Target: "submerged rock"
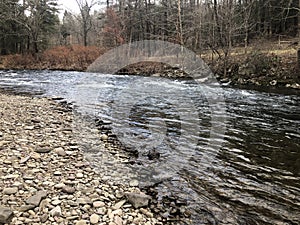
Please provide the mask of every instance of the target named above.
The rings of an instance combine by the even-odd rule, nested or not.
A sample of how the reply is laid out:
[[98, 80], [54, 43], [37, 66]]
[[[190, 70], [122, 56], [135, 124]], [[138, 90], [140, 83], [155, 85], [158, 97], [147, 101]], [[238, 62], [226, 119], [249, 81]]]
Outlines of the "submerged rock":
[[134, 207], [135, 208], [147, 207], [151, 198], [151, 197], [143, 193], [125, 193], [125, 195], [129, 203], [131, 203]]

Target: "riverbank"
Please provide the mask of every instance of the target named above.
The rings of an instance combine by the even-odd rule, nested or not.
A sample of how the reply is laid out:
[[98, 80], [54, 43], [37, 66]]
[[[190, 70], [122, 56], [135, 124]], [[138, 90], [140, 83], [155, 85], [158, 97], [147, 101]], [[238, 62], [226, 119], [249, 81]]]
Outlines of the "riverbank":
[[15, 225], [22, 224], [74, 224], [78, 225], [89, 224], [107, 224], [111, 225], [132, 224], [165, 224], [164, 220], [151, 212], [149, 201], [150, 197], [142, 192], [134, 183], [127, 186], [117, 185], [110, 181], [102, 180], [101, 171], [96, 171], [85, 158], [82, 150], [74, 133], [74, 118], [70, 108], [48, 99], [4, 94], [0, 94], [0, 177], [0, 224], [10, 223]]
[[[256, 53], [252, 53], [247, 55], [241, 55], [229, 58], [225, 63], [222, 59], [214, 61], [204, 58], [204, 60], [210, 68], [216, 79], [221, 83], [225, 83], [234, 86], [245, 86], [268, 87], [282, 87], [296, 89], [300, 89], [300, 70], [297, 65], [295, 59], [281, 57], [275, 54]], [[140, 62], [126, 67], [120, 70], [117, 74], [126, 75], [130, 75], [157, 76], [176, 79], [185, 79], [190, 77], [187, 73], [178, 67], [174, 67], [160, 63], [150, 62]]]
[[[232, 54], [226, 58], [221, 55], [217, 56], [207, 51], [200, 56], [211, 69], [215, 77], [219, 82], [237, 86], [280, 87], [284, 87], [294, 89], [300, 89], [300, 69], [297, 63], [296, 54], [296, 50], [287, 46], [277, 46], [277, 44], [270, 43], [263, 49], [259, 49], [255, 46], [248, 49], [248, 53], [244, 53], [245, 49], [237, 48], [233, 49]], [[29, 70], [51, 70], [74, 71], [85, 71], [97, 58], [108, 50], [95, 47], [71, 46], [59, 46], [52, 49], [47, 50], [34, 56], [30, 55], [10, 55], [0, 57], [0, 69]], [[117, 74], [128, 75], [156, 76], [179, 79], [185, 79], [190, 77], [181, 68], [168, 65], [158, 62], [140, 62], [125, 67], [118, 71]]]

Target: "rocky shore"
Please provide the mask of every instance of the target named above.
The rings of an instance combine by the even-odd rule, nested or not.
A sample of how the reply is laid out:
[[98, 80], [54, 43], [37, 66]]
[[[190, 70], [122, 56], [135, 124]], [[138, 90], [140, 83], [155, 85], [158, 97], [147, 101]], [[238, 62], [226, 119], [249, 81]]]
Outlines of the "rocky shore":
[[74, 135], [73, 122], [73, 113], [63, 105], [48, 99], [4, 94], [0, 94], [0, 178], [0, 224], [28, 224], [32, 225], [43, 224], [73, 224], [77, 225], [92, 224], [106, 224], [110, 225], [133, 224], [165, 224], [162, 219], [157, 216], [149, 209], [151, 197], [142, 192], [134, 182], [127, 185], [116, 184], [112, 181], [102, 179], [101, 171], [96, 171], [84, 157], [83, 152]]
[[[216, 79], [221, 83], [229, 84], [233, 86], [245, 87], [249, 86], [256, 87], [276, 87], [300, 90], [300, 73], [299, 69], [295, 63], [286, 62], [275, 56], [270, 56], [259, 54], [257, 55], [251, 55], [243, 60], [237, 59], [230, 61], [224, 68], [224, 63], [220, 61], [209, 64], [209, 66]], [[151, 76], [164, 77], [174, 79], [190, 79], [190, 76], [184, 71], [178, 67], [174, 67], [162, 63], [154, 62], [142, 62], [130, 65], [120, 70], [117, 74], [126, 75], [134, 75]]]

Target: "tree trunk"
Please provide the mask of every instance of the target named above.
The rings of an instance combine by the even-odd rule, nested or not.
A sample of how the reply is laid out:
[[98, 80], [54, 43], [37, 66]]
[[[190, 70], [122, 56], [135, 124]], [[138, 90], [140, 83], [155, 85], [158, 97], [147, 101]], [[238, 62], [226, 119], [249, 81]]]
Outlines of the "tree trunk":
[[298, 11], [298, 40], [299, 38], [298, 42], [300, 45], [300, 0], [299, 0]]
[[297, 61], [298, 67], [300, 70], [300, 48], [298, 48], [297, 55]]
[[181, 0], [178, 0], [177, 2], [178, 6], [177, 4], [178, 10], [178, 33], [180, 45], [183, 45], [183, 28], [182, 23], [181, 8]]

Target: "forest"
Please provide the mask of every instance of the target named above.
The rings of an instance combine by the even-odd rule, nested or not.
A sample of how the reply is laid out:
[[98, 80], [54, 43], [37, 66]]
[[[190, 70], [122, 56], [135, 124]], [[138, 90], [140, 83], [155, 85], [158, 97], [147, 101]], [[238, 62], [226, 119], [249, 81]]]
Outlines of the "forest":
[[[31, 61], [46, 59], [52, 64], [59, 63], [50, 61], [59, 60], [73, 65], [80, 61], [77, 69], [84, 68], [102, 53], [121, 44], [142, 40], [162, 40], [182, 45], [194, 51], [201, 56], [217, 63], [218, 70], [222, 61], [221, 71], [224, 75], [235, 69], [231, 61], [249, 60], [249, 54], [254, 54], [253, 60], [258, 58], [263, 59], [265, 63], [283, 60], [288, 64], [296, 65], [298, 44], [300, 37], [300, 0], [155, 0], [138, 0], [98, 1], [76, 0], [80, 13], [64, 12], [63, 17], [59, 19], [60, 5], [54, 0], [1, 0], [0, 5], [0, 46], [3, 64], [7, 67], [14, 67], [15, 63], [27, 64]], [[272, 55], [266, 60], [261, 54], [266, 50]], [[95, 10], [93, 6], [102, 5], [101, 10]], [[25, 60], [21, 55], [26, 55]], [[292, 67], [294, 73], [296, 68]]]

